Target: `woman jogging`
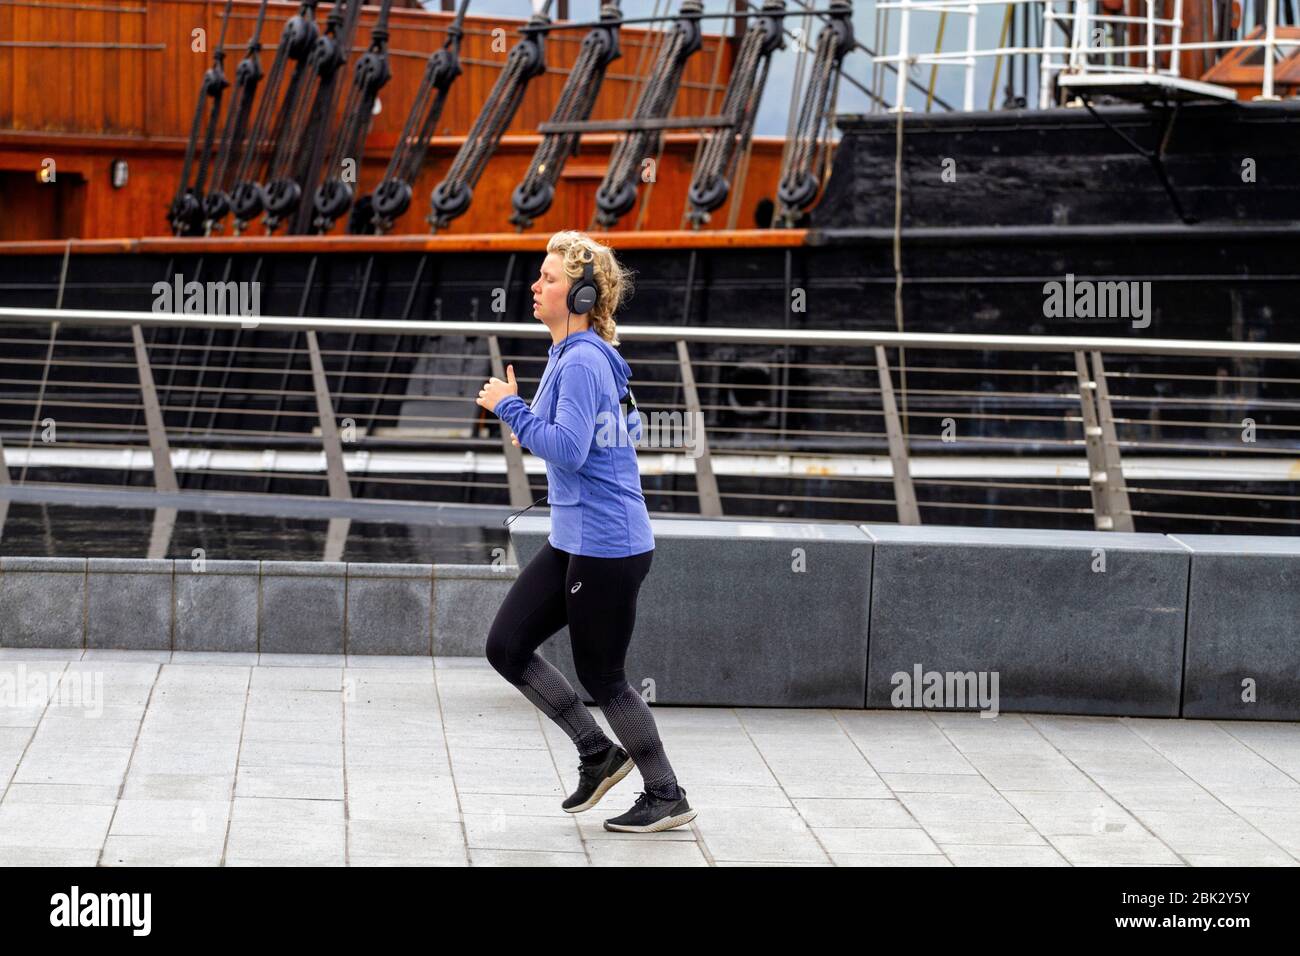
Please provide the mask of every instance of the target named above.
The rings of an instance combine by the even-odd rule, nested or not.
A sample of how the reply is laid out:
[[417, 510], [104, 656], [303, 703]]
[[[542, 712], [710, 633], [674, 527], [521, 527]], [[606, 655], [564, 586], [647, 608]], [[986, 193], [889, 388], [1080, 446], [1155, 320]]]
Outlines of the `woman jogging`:
[[[646, 786], [630, 810], [603, 823], [608, 830], [652, 833], [684, 825], [696, 817], [665, 755], [650, 708], [624, 677], [625, 658], [634, 627], [637, 593], [652, 563], [654, 544], [632, 440], [640, 423], [634, 407], [627, 423], [619, 413], [631, 370], [616, 348], [614, 313], [627, 294], [630, 277], [609, 248], [574, 230], [553, 234], [534, 291], [534, 315], [551, 331], [549, 358], [531, 405], [520, 399], [512, 365], [507, 368], [507, 382], [491, 377], [476, 401], [512, 428], [512, 441], [545, 460], [552, 525], [548, 541], [520, 573], [499, 610], [489, 632], [486, 653], [491, 665], [572, 738], [580, 756], [578, 787], [561, 805], [568, 813], [588, 810], [636, 765]], [[542, 643], [567, 623], [579, 680], [600, 708], [622, 746], [609, 740], [564, 676], [536, 653]]]

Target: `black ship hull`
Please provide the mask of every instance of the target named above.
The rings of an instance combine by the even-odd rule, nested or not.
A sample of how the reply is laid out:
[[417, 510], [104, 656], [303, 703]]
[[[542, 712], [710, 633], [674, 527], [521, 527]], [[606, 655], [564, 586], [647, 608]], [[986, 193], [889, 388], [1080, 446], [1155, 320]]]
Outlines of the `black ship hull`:
[[[894, 116], [840, 117], [844, 135], [811, 228], [787, 245], [619, 248], [618, 233], [609, 238], [636, 276], [636, 294], [619, 319], [626, 324], [1295, 341], [1296, 302], [1300, 301], [1300, 109], [1292, 104], [1185, 107], [1177, 115], [1134, 107], [908, 117], [902, 125], [901, 184], [895, 182], [898, 129]], [[362, 240], [342, 249], [197, 242], [193, 250], [55, 253], [0, 258], [0, 306], [151, 310], [155, 283], [180, 274], [186, 281], [259, 281], [261, 315], [531, 321], [529, 289], [541, 255], [491, 249], [434, 253], [389, 245], [368, 250]], [[846, 361], [842, 350], [788, 346], [695, 348], [715, 455], [760, 448], [841, 455], [888, 455], [884, 437], [837, 437], [835, 414], [859, 400], [837, 389], [851, 383], [874, 385], [870, 355], [861, 356], [861, 372], [829, 377], [815, 368], [778, 372], [779, 363], [832, 366]], [[1077, 481], [1028, 491], [993, 487], [970, 490], [937, 482], [918, 489], [923, 522], [1091, 528], [1091, 515], [1078, 504]], [[169, 414], [167, 423], [191, 433], [236, 424], [179, 390], [169, 402], [168, 390], [219, 383], [227, 393], [254, 384], [229, 368], [230, 345], [284, 348], [294, 344], [288, 332], [188, 333], [149, 329], [153, 352], [165, 363], [169, 347], [207, 347], [197, 368], [158, 375], [165, 403], [193, 402], [189, 411]], [[866, 521], [895, 521], [891, 503], [851, 504], [837, 479], [727, 478], [720, 483], [727, 513]], [[978, 439], [997, 435], [992, 420], [976, 421], [957, 443], [939, 442], [934, 417], [951, 406], [928, 390], [956, 386], [922, 368], [963, 363], [977, 385], [980, 369], [999, 369], [999, 353], [906, 353], [903, 407], [913, 455], [981, 455]], [[1033, 400], [991, 397], [978, 407], [992, 416], [1004, 412], [1041, 414], [1041, 434], [1030, 424], [999, 454], [1034, 456], [1059, 429], [1053, 419], [1079, 413], [1071, 382], [1034, 376], [1047, 370], [1031, 361], [1020, 384], [1037, 385]], [[1150, 283], [1149, 313], [1144, 323], [1126, 316], [1049, 315], [1048, 284], [1082, 279]], [[373, 356], [372, 352], [425, 350], [436, 362], [437, 346], [416, 338], [323, 335], [321, 348], [355, 353], [329, 370], [343, 394], [350, 375], [382, 372], [401, 379], [423, 358]], [[1279, 360], [1155, 360], [1112, 356], [1107, 373], [1229, 375], [1287, 379], [1289, 370]], [[310, 399], [242, 398], [238, 427], [267, 432], [269, 442], [318, 447], [294, 411], [311, 411]], [[641, 405], [681, 401], [674, 368], [636, 361], [659, 353], [633, 341], [622, 349], [644, 384], [637, 384]], [[645, 487], [653, 509], [695, 511], [690, 476], [646, 476]], [[1287, 525], [1152, 518], [1138, 520], [1138, 529], [1286, 533]], [[38, 378], [47, 336], [41, 330], [9, 329], [7, 352], [31, 362], [18, 374]], [[439, 392], [342, 402], [336, 411], [364, 422], [382, 409], [414, 408]], [[1219, 513], [1296, 520], [1292, 502], [1215, 502]], [[1142, 437], [1161, 438], [1160, 399], [1169, 393], [1155, 387], [1149, 405], [1129, 404]], [[5, 386], [10, 421], [31, 420], [35, 387]], [[793, 388], [824, 412], [801, 415], [797, 430], [782, 411]], [[537, 340], [502, 340], [506, 354], [545, 356]], [[1261, 425], [1297, 424], [1297, 415], [1272, 408], [1254, 414]], [[465, 500], [506, 503], [504, 488], [470, 489]], [[1188, 512], [1186, 499], [1144, 501], [1146, 511]], [[354, 480], [356, 497], [391, 497], [393, 488]], [[267, 478], [266, 490], [311, 493], [290, 478]], [[207, 489], [238, 484], [218, 476], [181, 476]], [[1286, 383], [1256, 385], [1262, 399], [1295, 393]], [[889, 483], [846, 493], [889, 499]], [[486, 351], [460, 371], [488, 375]], [[1216, 492], [1248, 491], [1250, 482], [1214, 482]], [[79, 329], [77, 337], [122, 340], [109, 331]], [[1179, 440], [1212, 443], [1212, 435], [1177, 430]], [[506, 311], [491, 312], [494, 289], [505, 289]], [[6, 446], [26, 440], [27, 431], [5, 428]], [[241, 367], [258, 362], [260, 352], [241, 353]], [[901, 185], [901, 222], [895, 222], [896, 185]], [[788, 307], [802, 289], [803, 311]], [[761, 500], [757, 495], [825, 500]]]

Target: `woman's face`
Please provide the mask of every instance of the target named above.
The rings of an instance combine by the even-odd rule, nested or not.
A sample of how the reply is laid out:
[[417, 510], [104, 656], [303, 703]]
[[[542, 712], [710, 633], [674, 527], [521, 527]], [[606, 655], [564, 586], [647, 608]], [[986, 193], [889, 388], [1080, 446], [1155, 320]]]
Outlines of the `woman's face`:
[[567, 298], [570, 281], [563, 271], [563, 258], [555, 253], [549, 253], [542, 264], [539, 277], [532, 287], [534, 311], [534, 316], [549, 327], [563, 324], [568, 315]]

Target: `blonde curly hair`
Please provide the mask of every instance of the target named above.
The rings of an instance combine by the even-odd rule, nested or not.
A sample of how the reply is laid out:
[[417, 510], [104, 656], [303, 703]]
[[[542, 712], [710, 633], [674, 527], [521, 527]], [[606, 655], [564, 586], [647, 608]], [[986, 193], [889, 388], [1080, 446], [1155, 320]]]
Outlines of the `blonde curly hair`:
[[571, 284], [582, 276], [585, 259], [591, 255], [593, 273], [599, 292], [598, 303], [588, 315], [593, 329], [604, 339], [614, 346], [621, 344], [616, 336], [615, 312], [631, 295], [633, 273], [619, 262], [610, 247], [598, 243], [585, 233], [574, 230], [556, 232], [547, 242], [546, 253], [560, 255], [563, 260], [562, 270], [569, 278]]

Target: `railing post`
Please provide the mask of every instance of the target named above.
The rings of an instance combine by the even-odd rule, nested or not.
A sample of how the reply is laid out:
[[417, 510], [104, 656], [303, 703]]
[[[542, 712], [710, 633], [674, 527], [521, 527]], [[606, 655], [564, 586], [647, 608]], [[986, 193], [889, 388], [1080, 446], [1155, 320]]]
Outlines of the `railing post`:
[[327, 474], [330, 496], [336, 498], [350, 498], [350, 487], [346, 474], [340, 440], [316, 331], [310, 329], [306, 334], [315, 396], [327, 469]]
[[974, 90], [976, 59], [975, 55], [976, 41], [976, 29], [978, 14], [978, 5], [970, 4], [967, 8], [968, 21], [967, 38], [967, 55], [965, 67], [964, 109], [968, 112], [974, 110]]
[[[687, 415], [699, 424], [697, 438], [700, 453], [695, 462], [695, 477], [701, 517], [719, 517], [723, 515], [719, 491], [713, 469], [703, 414], [687, 346], [685, 340], [678, 340], [676, 344], [683, 386], [683, 393]], [[642, 422], [643, 429], [647, 423]]]
[[1183, 11], [1183, 0], [1175, 0], [1171, 40], [1170, 61], [1170, 71], [1172, 76], [1176, 77], [1180, 75], [1181, 66], [1180, 62], [1181, 56], [1182, 23]]
[[877, 344], [875, 353], [881, 391], [882, 405], [890, 454], [898, 524], [903, 525], [917, 525], [921, 523], [910, 471], [907, 445], [903, 437], [900, 419], [895, 402], [891, 376], [884, 347]]
[[902, 0], [900, 7], [900, 25], [896, 88], [896, 99], [894, 111], [906, 112], [905, 101], [906, 95], [909, 63], [908, 50], [911, 0]]
[[1147, 60], [1146, 73], [1152, 73], [1156, 72], [1155, 51], [1155, 33], [1156, 29], [1154, 0], [1146, 0], [1147, 16]]
[[1112, 413], [1101, 351], [1092, 351], [1093, 379], [1096, 383], [1095, 392], [1107, 481], [1108, 511], [1112, 519], [1114, 530], [1126, 532], [1135, 531], [1122, 466], [1122, 460]]
[[[2, 436], [0, 437], [0, 486], [9, 487], [11, 480], [6, 462]], [[9, 498], [0, 496], [0, 541], [3, 541], [3, 533], [9, 507]]]
[[[326, 462], [328, 485], [331, 498], [351, 499], [350, 486], [347, 476], [336, 421], [323, 364], [316, 331], [308, 330], [306, 335], [323, 446]], [[350, 522], [349, 518], [333, 518], [329, 520], [324, 561], [338, 561], [342, 559]]]
[[[147, 350], [140, 325], [132, 324], [131, 330], [147, 430], [154, 467], [155, 490], [166, 493], [174, 493], [179, 490], [171, 460], [164, 419], [160, 406]], [[163, 559], [168, 549], [178, 510], [172, 506], [155, 509], [147, 558]]]
[[[509, 437], [511, 428], [503, 421], [497, 420], [500, 427], [499, 436], [502, 444], [507, 473], [509, 498], [513, 508], [523, 508], [531, 503], [531, 493], [524, 466], [521, 448], [515, 446]], [[498, 337], [494, 335], [488, 335], [488, 341], [493, 376], [503, 381], [507, 379]]]
[[[1043, 0], [1043, 49], [1040, 55], [1040, 76], [1039, 109], [1047, 109], [1050, 104], [1050, 75], [1052, 63], [1050, 50], [1056, 33], [1054, 26], [1055, 18], [1053, 8], [1054, 0]], [[1012, 8], [1008, 6], [1008, 16]]]
[[131, 327], [149, 441], [155, 469], [155, 485], [159, 491], [176, 492], [178, 488], [171, 461], [167, 436], [150, 364], [140, 325], [136, 324]]
[[1106, 469], [1102, 430], [1098, 422], [1094, 397], [1095, 385], [1089, 375], [1083, 351], [1074, 352], [1084, 430], [1085, 444], [1088, 465], [1089, 485], [1094, 513], [1094, 522], [1096, 530], [1114, 530], [1114, 522], [1109, 510], [1109, 500], [1107, 491], [1108, 475]]
[[1276, 0], [1268, 0], [1266, 10], [1265, 42], [1264, 49], [1264, 73], [1261, 94], [1253, 99], [1260, 101], [1276, 101], [1280, 98], [1274, 94], [1274, 49], [1276, 42], [1276, 36], [1277, 4]]
[[1086, 51], [1088, 44], [1087, 30], [1090, 0], [1074, 0], [1074, 8], [1070, 46], [1070, 55], [1068, 59], [1068, 72], [1075, 74], [1087, 73], [1087, 62]]

